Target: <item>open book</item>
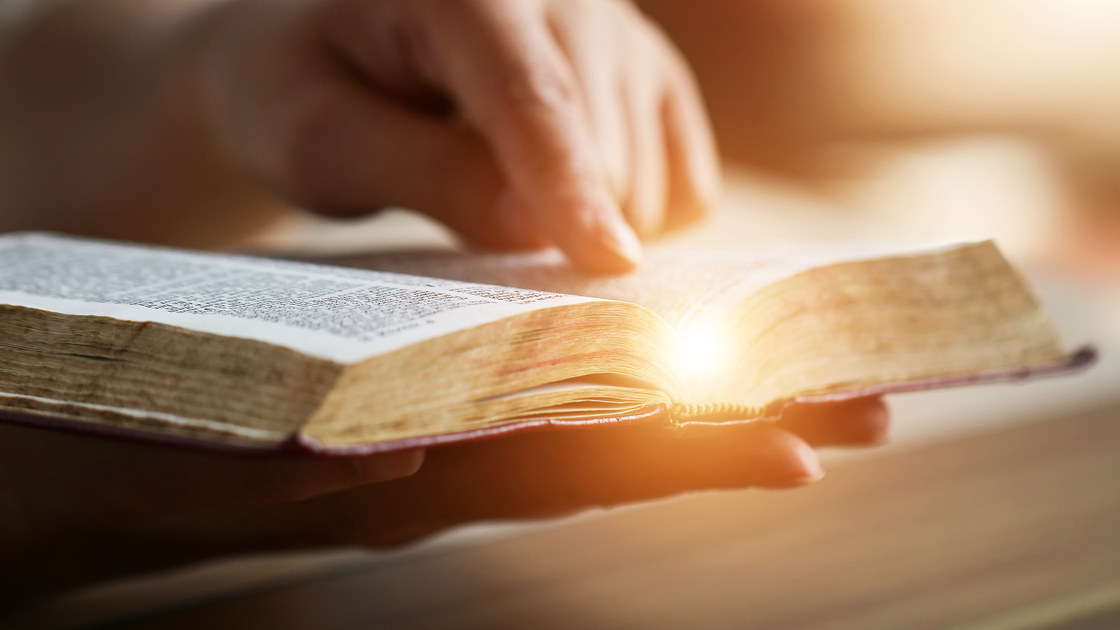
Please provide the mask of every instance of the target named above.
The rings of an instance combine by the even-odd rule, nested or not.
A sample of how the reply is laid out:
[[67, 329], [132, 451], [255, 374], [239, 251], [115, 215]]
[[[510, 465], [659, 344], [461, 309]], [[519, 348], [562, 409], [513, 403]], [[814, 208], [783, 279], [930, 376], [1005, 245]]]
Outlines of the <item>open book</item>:
[[0, 417], [6, 420], [256, 448], [296, 445], [317, 452], [359, 453], [458, 440], [525, 427], [661, 419], [678, 424], [736, 422], [775, 417], [789, 401], [809, 401], [1065, 371], [1092, 362], [1092, 350], [1068, 354], [1027, 287], [990, 241], [900, 253], [878, 247], [837, 247], [796, 252], [689, 253], [652, 250], [639, 272], [595, 278], [574, 272], [554, 253], [477, 255], [446, 253], [370, 256], [340, 262], [380, 267], [381, 271], [126, 245], [32, 233], [0, 236]]

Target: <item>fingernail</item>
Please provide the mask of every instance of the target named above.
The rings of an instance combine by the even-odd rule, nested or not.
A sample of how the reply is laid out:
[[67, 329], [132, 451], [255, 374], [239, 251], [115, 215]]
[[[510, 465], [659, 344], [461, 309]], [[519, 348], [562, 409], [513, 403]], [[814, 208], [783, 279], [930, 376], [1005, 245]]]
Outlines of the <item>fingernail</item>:
[[821, 479], [825, 476], [825, 472], [822, 467], [817, 453], [807, 444], [801, 444], [797, 449], [797, 458], [801, 468], [798, 474], [794, 475], [791, 480], [796, 483], [805, 484], [812, 483]]
[[377, 476], [383, 480], [390, 480], [410, 476], [418, 471], [424, 462], [425, 450], [421, 448], [392, 452], [371, 456], [369, 459], [374, 466]]
[[601, 213], [597, 220], [600, 243], [622, 258], [629, 262], [633, 266], [638, 264], [642, 258], [642, 245], [633, 229], [619, 215], [612, 213]]
[[825, 474], [824, 469], [818, 469], [815, 473], [810, 475], [798, 476], [791, 478], [791, 482], [796, 485], [808, 485], [824, 478]]

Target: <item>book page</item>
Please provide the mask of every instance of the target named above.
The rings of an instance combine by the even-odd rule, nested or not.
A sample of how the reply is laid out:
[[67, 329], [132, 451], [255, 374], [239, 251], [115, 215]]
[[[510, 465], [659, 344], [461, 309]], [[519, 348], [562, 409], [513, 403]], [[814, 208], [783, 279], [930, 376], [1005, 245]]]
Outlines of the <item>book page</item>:
[[736, 374], [742, 353], [736, 322], [743, 301], [768, 285], [808, 270], [839, 263], [943, 250], [960, 244], [841, 243], [804, 245], [776, 244], [765, 248], [702, 251], [649, 247], [640, 266], [629, 273], [611, 276], [592, 276], [574, 269], [558, 251], [523, 253], [464, 253], [443, 251], [405, 252], [337, 257], [329, 259], [334, 264], [426, 275], [631, 302], [647, 308], [663, 318], [676, 333], [674, 347], [664, 349], [672, 358], [672, 385], [666, 390], [677, 400], [698, 401], [719, 400], [729, 374]]
[[610, 276], [592, 276], [576, 270], [556, 251], [520, 253], [469, 253], [441, 251], [402, 252], [325, 258], [333, 264], [422, 275], [631, 302], [652, 310], [679, 332], [695, 327], [698, 321], [727, 318], [745, 298], [771, 283], [813, 268], [843, 262], [936, 251], [948, 247], [943, 243], [928, 243], [920, 245], [845, 243], [841, 244], [781, 245], [753, 249], [704, 251], [649, 247], [642, 263], [632, 272]]
[[591, 300], [545, 292], [387, 273], [239, 256], [195, 253], [152, 247], [113, 244], [100, 241], [29, 233], [0, 236], [0, 303], [78, 315], [97, 315], [132, 321], [157, 322], [220, 335], [253, 339], [289, 348], [321, 358], [348, 364], [431, 338], [534, 310], [584, 302]]

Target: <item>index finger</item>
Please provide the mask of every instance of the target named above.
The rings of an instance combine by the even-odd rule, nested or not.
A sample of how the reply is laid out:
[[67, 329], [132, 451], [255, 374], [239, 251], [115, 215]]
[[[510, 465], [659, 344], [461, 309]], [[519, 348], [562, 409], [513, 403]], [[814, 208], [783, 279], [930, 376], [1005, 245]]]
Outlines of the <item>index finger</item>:
[[623, 217], [592, 138], [583, 103], [583, 92], [569, 63], [549, 31], [546, 16], [537, 4], [512, 0], [475, 1], [442, 3], [424, 19], [431, 39], [441, 44], [429, 47], [432, 61], [466, 117], [489, 143], [524, 212], [530, 213], [545, 236], [580, 266], [591, 271], [614, 272], [630, 269], [640, 257], [641, 244]]

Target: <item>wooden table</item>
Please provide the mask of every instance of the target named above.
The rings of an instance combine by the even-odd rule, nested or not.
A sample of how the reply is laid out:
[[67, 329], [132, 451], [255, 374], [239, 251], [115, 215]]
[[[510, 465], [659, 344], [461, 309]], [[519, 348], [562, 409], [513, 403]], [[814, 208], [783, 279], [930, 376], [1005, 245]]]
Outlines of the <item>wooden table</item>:
[[190, 628], [558, 628], [984, 628], [1120, 628], [1120, 438], [1120, 405], [866, 459], [835, 462], [824, 482], [796, 492], [745, 491], [696, 495], [577, 519], [485, 543], [435, 551], [415, 551], [349, 567], [310, 580], [232, 596], [121, 622], [113, 627], [143, 630]]

